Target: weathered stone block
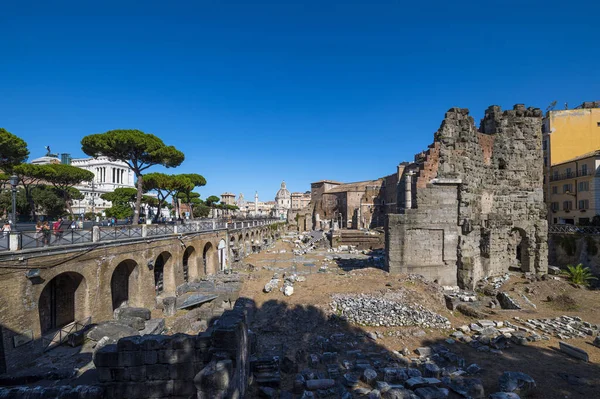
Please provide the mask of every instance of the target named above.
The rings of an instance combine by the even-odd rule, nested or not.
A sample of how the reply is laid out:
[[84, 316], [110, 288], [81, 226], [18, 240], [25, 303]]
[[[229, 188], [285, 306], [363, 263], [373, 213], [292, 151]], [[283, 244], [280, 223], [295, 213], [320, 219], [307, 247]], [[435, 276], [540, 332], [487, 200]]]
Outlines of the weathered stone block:
[[141, 351], [119, 351], [118, 354], [118, 363], [119, 367], [129, 367], [140, 366], [144, 364], [144, 353]]
[[198, 399], [223, 399], [227, 398], [229, 388], [232, 383], [232, 362], [228, 360], [216, 362], [211, 362], [198, 373], [194, 379], [194, 382], [197, 389]]
[[119, 366], [119, 355], [117, 351], [117, 344], [109, 344], [96, 351], [94, 355], [94, 364], [98, 367], [115, 367]]
[[197, 393], [193, 380], [173, 380], [173, 395], [177, 396], [181, 396], [188, 397]]
[[157, 363], [158, 361], [158, 352], [155, 350], [145, 350], [147, 351], [143, 351], [144, 363], [146, 365], [152, 365]]
[[146, 366], [135, 366], [137, 367], [132, 367], [128, 368], [130, 376], [131, 381], [138, 382], [147, 380], [146, 379]]
[[585, 351], [584, 350], [574, 346], [561, 341], [559, 342], [560, 350], [563, 352], [571, 356], [582, 360], [586, 362], [589, 362], [589, 354]]
[[117, 348], [119, 352], [126, 351], [136, 351], [141, 350], [142, 346], [142, 337], [138, 336], [130, 336], [132, 337], [127, 337], [119, 339], [117, 343]]
[[192, 381], [195, 375], [196, 375], [193, 363], [180, 363], [178, 364], [172, 364], [169, 366], [170, 374], [170, 379], [175, 380], [185, 380]]
[[115, 309], [114, 314], [115, 318], [118, 320], [124, 317], [138, 317], [144, 320], [151, 320], [151, 313], [150, 309], [143, 308], [129, 307], [123, 307]]
[[170, 379], [170, 370], [169, 365], [161, 364], [156, 364], [154, 365], [150, 365], [146, 366], [146, 375], [147, 379], [151, 381], [166, 380]]
[[188, 362], [192, 363], [195, 359], [195, 352], [191, 350], [185, 350], [181, 349], [177, 350], [173, 349], [169, 349], [167, 350], [162, 350], [158, 352], [158, 362], [165, 364], [172, 364]]

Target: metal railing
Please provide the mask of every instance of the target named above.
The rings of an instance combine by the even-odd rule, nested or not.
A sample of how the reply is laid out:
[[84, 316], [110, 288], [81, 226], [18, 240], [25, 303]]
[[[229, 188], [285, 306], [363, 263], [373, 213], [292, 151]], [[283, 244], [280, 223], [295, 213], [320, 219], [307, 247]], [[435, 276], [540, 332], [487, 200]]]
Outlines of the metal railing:
[[10, 233], [2, 232], [0, 232], [0, 252], [10, 250]]
[[76, 244], [89, 243], [93, 241], [92, 230], [86, 230], [66, 229], [68, 230], [49, 231], [45, 233], [43, 232], [38, 232], [26, 231], [18, 232], [19, 236], [19, 247], [22, 249], [36, 248], [50, 246], [58, 246]]
[[600, 235], [600, 227], [592, 226], [578, 226], [567, 224], [556, 224], [548, 226], [548, 234], [577, 234], [596, 235]]
[[[0, 253], [10, 251], [77, 244], [83, 244], [97, 242], [103, 242], [148, 237], [165, 236], [169, 235], [229, 229], [239, 229], [257, 227], [279, 222], [279, 219], [266, 219], [235, 221], [229, 221], [222, 219], [202, 219], [190, 221], [184, 224], [125, 225], [110, 227], [95, 226], [88, 230], [73, 229], [53, 230], [44, 232], [26, 231], [15, 231], [6, 234], [0, 233]], [[16, 240], [11, 236], [17, 236]]]
[[592, 176], [595, 172], [595, 170], [591, 169], [580, 169], [574, 172], [567, 172], [560, 174], [552, 174], [550, 177], [550, 182], [557, 181], [579, 177]]
[[175, 226], [173, 225], [148, 225], [146, 226], [147, 230], [147, 236], [152, 236], [165, 235], [174, 234], [175, 230]]
[[69, 335], [79, 331], [91, 324], [91, 316], [81, 321], [75, 321], [63, 327], [57, 331], [42, 337], [42, 343], [44, 352], [54, 348], [58, 346], [67, 341]]
[[115, 227], [100, 227], [98, 241], [116, 240], [120, 239], [135, 238], [142, 237], [142, 226], [117, 226]]

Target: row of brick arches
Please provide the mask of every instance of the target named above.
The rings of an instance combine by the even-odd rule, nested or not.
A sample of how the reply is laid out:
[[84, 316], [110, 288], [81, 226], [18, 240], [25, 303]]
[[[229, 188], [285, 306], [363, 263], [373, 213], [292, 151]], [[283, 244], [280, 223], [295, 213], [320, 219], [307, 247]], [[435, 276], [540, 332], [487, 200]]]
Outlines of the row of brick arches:
[[[148, 293], [149, 276], [153, 276], [154, 291], [157, 296], [166, 293], [174, 293], [176, 288], [176, 281], [182, 282], [176, 279], [176, 273], [183, 273], [183, 282], [193, 281], [205, 275], [215, 274], [219, 269], [223, 269], [225, 264], [225, 244], [223, 240], [217, 246], [210, 242], [205, 243], [203, 248], [198, 249], [191, 245], [187, 246], [183, 252], [176, 257], [170, 251], [164, 251], [158, 254], [152, 261], [145, 263], [131, 259], [126, 259], [120, 262], [114, 269], [110, 278], [110, 292], [113, 310], [123, 305], [136, 306], [142, 306], [144, 292]], [[38, 303], [40, 326], [42, 334], [54, 331], [77, 320], [81, 320], [89, 314], [90, 302], [90, 293], [88, 289], [88, 283], [82, 274], [70, 271], [62, 273], [51, 279], [42, 290]]]

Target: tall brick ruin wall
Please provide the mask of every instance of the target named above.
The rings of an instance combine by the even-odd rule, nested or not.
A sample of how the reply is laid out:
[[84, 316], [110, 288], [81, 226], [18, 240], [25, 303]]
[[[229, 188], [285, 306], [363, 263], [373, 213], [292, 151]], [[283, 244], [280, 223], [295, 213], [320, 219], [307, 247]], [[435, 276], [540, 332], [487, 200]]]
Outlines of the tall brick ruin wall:
[[[516, 254], [520, 253], [520, 266], [523, 271], [542, 272], [547, 269], [547, 224], [545, 220], [546, 210], [543, 200], [543, 176], [541, 120], [541, 110], [516, 105], [513, 110], [503, 111], [497, 106], [491, 106], [486, 111], [479, 130], [466, 109], [453, 108], [448, 111], [428, 152], [405, 170], [416, 171], [412, 186], [412, 209], [399, 209], [399, 214], [389, 215], [386, 227], [387, 236], [388, 268], [391, 272], [412, 272], [423, 274], [444, 284], [456, 284], [471, 288], [480, 278], [504, 272], [516, 264]], [[400, 183], [398, 203], [404, 203], [404, 185]]]

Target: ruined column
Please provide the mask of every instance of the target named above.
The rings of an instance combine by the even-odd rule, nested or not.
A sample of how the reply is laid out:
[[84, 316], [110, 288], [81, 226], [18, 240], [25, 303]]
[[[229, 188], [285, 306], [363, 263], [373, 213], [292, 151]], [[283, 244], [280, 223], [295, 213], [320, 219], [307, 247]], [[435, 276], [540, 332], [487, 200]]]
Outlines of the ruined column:
[[405, 208], [407, 209], [411, 209], [412, 207], [412, 194], [411, 190], [412, 184], [412, 178], [413, 172], [411, 171], [406, 174], [405, 181]]

